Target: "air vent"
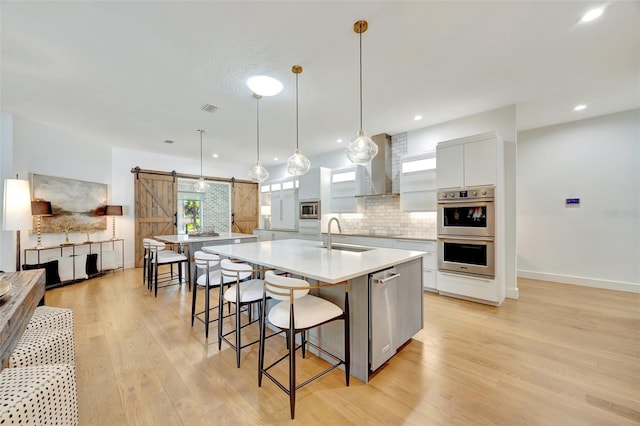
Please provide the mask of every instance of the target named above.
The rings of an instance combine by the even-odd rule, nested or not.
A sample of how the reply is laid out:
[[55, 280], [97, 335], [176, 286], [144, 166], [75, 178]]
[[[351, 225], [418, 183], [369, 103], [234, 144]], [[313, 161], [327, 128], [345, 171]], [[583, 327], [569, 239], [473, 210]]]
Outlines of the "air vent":
[[209, 104], [204, 104], [201, 108], [201, 110], [211, 113], [214, 113], [218, 108], [219, 107]]

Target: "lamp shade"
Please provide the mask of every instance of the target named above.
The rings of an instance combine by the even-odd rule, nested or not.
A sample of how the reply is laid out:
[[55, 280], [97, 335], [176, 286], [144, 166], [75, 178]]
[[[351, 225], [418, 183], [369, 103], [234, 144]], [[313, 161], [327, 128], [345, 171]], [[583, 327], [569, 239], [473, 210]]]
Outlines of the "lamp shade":
[[49, 216], [53, 214], [52, 209], [51, 203], [47, 201], [40, 200], [31, 201], [31, 214], [34, 216]]
[[4, 184], [3, 213], [3, 229], [10, 231], [28, 230], [32, 228], [31, 200], [28, 180], [10, 179], [5, 179]]
[[123, 209], [121, 205], [107, 205], [105, 208], [105, 213], [103, 213], [107, 216], [122, 216], [123, 214]]

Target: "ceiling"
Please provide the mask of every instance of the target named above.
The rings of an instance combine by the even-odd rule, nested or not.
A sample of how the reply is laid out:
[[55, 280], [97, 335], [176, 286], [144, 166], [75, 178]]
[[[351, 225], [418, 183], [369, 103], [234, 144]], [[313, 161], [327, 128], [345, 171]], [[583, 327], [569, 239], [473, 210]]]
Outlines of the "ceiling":
[[[384, 132], [394, 134], [509, 105], [516, 104], [519, 131], [639, 107], [640, 1], [615, 1], [608, 3], [603, 17], [589, 24], [579, 23], [582, 14], [600, 2], [582, 1], [346, 1], [225, 2], [221, 1], [103, 1], [1, 2], [1, 110], [61, 128], [82, 138], [131, 149], [200, 159], [199, 129], [204, 129], [204, 160], [207, 168], [232, 164], [246, 171], [256, 160], [256, 103], [244, 81], [250, 76], [262, 74], [282, 80], [285, 88], [280, 94], [260, 101], [260, 134], [261, 158], [267, 167], [284, 162], [296, 146], [294, 63], [304, 66], [299, 78], [299, 141], [302, 152], [308, 156], [341, 148], [336, 139], [352, 140], [359, 128], [359, 37], [353, 30], [354, 21], [366, 18], [370, 28], [363, 35], [363, 128], [368, 135]], [[212, 114], [199, 109], [207, 102], [220, 108]], [[585, 111], [573, 112], [574, 105], [587, 104]]]

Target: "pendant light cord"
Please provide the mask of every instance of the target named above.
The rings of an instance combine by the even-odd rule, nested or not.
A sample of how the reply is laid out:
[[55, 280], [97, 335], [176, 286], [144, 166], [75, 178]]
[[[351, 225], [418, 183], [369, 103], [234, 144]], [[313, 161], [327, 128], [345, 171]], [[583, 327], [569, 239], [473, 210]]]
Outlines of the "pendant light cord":
[[363, 128], [363, 99], [362, 80], [363, 82], [362, 73], [362, 31], [359, 32], [360, 64], [360, 130], [364, 129]]
[[260, 160], [260, 150], [259, 145], [260, 141], [259, 124], [259, 103], [260, 97], [254, 96], [256, 99], [256, 104], [257, 112], [256, 114], [257, 118], [256, 123], [257, 143], [257, 161], [259, 164]]
[[298, 127], [299, 129], [298, 122], [298, 73], [296, 73], [296, 150], [300, 149], [299, 148], [299, 134]]
[[200, 129], [198, 130], [197, 130], [200, 134], [200, 157], [201, 179], [203, 176], [202, 168], [203, 160], [203, 152], [202, 135], [204, 132], [204, 130]]

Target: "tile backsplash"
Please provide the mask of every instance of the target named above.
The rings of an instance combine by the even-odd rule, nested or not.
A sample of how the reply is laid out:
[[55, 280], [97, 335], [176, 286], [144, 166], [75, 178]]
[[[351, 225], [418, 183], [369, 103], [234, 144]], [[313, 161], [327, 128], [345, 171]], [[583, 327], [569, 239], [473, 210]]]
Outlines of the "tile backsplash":
[[343, 233], [354, 234], [387, 236], [392, 235], [408, 235], [426, 238], [436, 238], [436, 212], [405, 212], [400, 209], [400, 197], [370, 197], [360, 200], [365, 204], [362, 213], [352, 214], [338, 214]]

